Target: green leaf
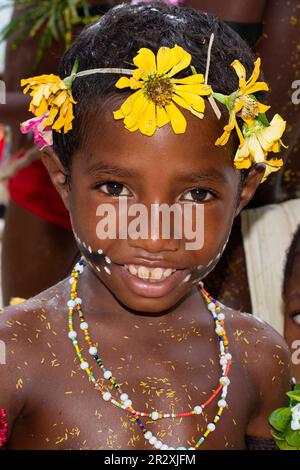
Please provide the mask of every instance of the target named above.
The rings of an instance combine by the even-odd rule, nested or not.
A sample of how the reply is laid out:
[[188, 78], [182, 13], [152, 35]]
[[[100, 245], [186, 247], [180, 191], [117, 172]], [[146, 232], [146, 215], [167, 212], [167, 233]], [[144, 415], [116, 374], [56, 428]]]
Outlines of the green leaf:
[[291, 399], [297, 401], [295, 402], [300, 402], [300, 391], [296, 390], [292, 390], [294, 391], [287, 392], [287, 396]]
[[274, 438], [276, 440], [284, 441], [285, 440], [284, 433], [281, 433], [277, 431], [272, 431], [271, 434]]
[[279, 408], [273, 411], [270, 416], [269, 418], [269, 422], [273, 428], [277, 430], [277, 431], [284, 432], [286, 429], [291, 420], [291, 412], [289, 407], [285, 407], [283, 408]]
[[276, 441], [276, 445], [278, 446], [280, 450], [298, 450], [298, 448], [296, 447], [291, 446], [285, 441]]
[[296, 431], [292, 430], [289, 426], [289, 428], [285, 434], [285, 437], [288, 444], [292, 446], [300, 449], [300, 432], [298, 431]]
[[257, 120], [261, 122], [264, 126], [269, 127], [270, 124], [268, 119], [266, 115], [264, 114], [266, 113], [260, 113], [256, 118]]
[[223, 104], [226, 105], [227, 101], [228, 101], [228, 97], [225, 95], [218, 93], [213, 93], [213, 97], [218, 101]]
[[298, 391], [299, 390], [300, 392], [300, 383], [296, 383], [294, 386], [293, 391]]

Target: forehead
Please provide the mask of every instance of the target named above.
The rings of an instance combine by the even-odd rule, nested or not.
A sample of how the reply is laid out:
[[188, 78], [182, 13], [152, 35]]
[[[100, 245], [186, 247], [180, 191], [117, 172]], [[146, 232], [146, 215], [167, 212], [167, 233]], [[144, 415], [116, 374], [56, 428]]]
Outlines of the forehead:
[[116, 162], [120, 165], [129, 165], [133, 168], [139, 168], [144, 169], [148, 163], [152, 164], [157, 163], [161, 165], [170, 164], [178, 170], [189, 167], [200, 166], [207, 168], [217, 168], [221, 171], [230, 170], [234, 171], [232, 162], [234, 153], [233, 142], [224, 147], [216, 147], [214, 143], [221, 133], [224, 125], [224, 120], [218, 120], [207, 100], [203, 119], [199, 119], [187, 110], [179, 108], [185, 117], [187, 122], [186, 132], [182, 134], [175, 134], [170, 123], [156, 130], [151, 137], [143, 135], [140, 131], [131, 132], [124, 128], [123, 120], [114, 120], [113, 111], [117, 110], [129, 95], [118, 95], [114, 94], [95, 105], [89, 114], [88, 122], [85, 126], [85, 135], [81, 145], [80, 153], [84, 154], [85, 165], [90, 165], [100, 160], [108, 163]]
[[289, 296], [297, 293], [298, 296], [300, 296], [300, 250], [298, 250], [295, 255], [293, 261], [292, 269], [290, 278], [288, 282], [287, 289], [287, 293]]

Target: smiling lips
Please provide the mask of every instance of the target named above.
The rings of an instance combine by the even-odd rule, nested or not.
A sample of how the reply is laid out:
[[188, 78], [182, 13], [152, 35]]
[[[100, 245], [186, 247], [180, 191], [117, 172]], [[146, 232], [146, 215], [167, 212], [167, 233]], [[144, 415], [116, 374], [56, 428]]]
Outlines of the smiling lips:
[[167, 268], [167, 269], [159, 267], [151, 268], [145, 266], [139, 265], [130, 264], [128, 265], [124, 264], [125, 268], [133, 275], [139, 278], [144, 280], [159, 281], [163, 280], [167, 278], [173, 274], [176, 270], [176, 269]]

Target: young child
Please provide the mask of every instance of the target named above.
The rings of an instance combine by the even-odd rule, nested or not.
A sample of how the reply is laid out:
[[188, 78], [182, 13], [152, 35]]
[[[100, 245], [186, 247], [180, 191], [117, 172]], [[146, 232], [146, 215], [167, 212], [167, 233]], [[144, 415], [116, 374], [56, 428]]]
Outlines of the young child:
[[285, 308], [284, 335], [290, 348], [292, 351], [292, 372], [297, 382], [300, 382], [300, 226], [298, 226], [287, 254], [284, 276], [283, 295]]
[[[0, 367], [0, 404], [8, 416], [8, 449], [226, 449], [273, 448], [267, 417], [273, 410], [287, 403], [285, 393], [290, 388], [289, 355], [285, 341], [270, 327], [251, 315], [234, 311], [218, 303], [205, 290], [201, 282], [217, 263], [226, 245], [234, 218], [251, 198], [264, 175], [280, 167], [280, 159], [267, 159], [267, 150], [278, 151], [285, 124], [278, 115], [268, 124], [259, 92], [266, 90], [267, 85], [259, 80], [259, 65], [246, 45], [234, 32], [217, 19], [199, 11], [152, 2], [138, 5], [124, 4], [111, 10], [99, 21], [82, 32], [62, 59], [59, 76], [34, 77], [23, 82], [32, 97], [31, 109], [37, 117], [38, 143], [44, 146], [43, 161], [70, 214], [74, 233], [83, 257], [69, 278], [19, 305], [8, 307], [1, 316], [0, 338], [6, 345], [6, 364]], [[149, 211], [152, 204], [175, 205], [190, 209], [191, 221], [195, 228], [199, 206], [204, 212], [204, 238], [204, 245], [195, 249], [186, 249], [187, 236], [175, 237], [175, 221], [170, 238], [152, 235], [145, 237], [99, 237], [99, 207], [116, 208], [117, 226], [121, 226], [120, 207], [125, 201], [128, 209], [138, 203]], [[216, 101], [222, 102], [220, 121]], [[51, 145], [51, 126], [53, 131], [53, 149]]]

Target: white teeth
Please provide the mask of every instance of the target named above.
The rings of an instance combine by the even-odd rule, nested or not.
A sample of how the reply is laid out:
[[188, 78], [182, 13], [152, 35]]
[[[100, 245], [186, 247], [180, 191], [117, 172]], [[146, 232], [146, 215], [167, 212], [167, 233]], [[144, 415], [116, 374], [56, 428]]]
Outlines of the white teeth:
[[104, 266], [104, 269], [107, 274], [111, 275], [111, 273], [110, 269], [106, 266]]
[[148, 268], [144, 266], [136, 266], [131, 264], [129, 265], [125, 265], [125, 266], [130, 273], [142, 279], [148, 279], [158, 281], [158, 280], [162, 280], [168, 277], [176, 271], [176, 269], [166, 268], [168, 269], [160, 268], [161, 267], [153, 268]]
[[146, 268], [142, 266], [138, 268], [138, 277], [142, 278], [143, 279], [148, 279], [149, 277], [149, 270]]
[[162, 268], [155, 268], [151, 273], [151, 279], [160, 279], [162, 278], [163, 270]]
[[137, 270], [133, 265], [129, 265], [128, 268], [130, 273], [134, 275], [136, 275], [138, 271]]
[[109, 265], [111, 263], [111, 259], [107, 256], [105, 256], [105, 260]]

